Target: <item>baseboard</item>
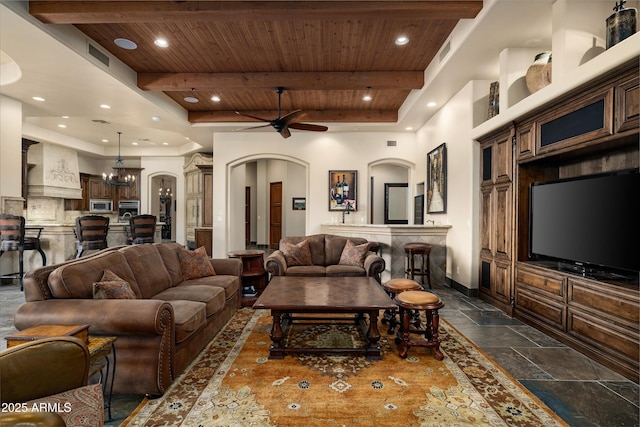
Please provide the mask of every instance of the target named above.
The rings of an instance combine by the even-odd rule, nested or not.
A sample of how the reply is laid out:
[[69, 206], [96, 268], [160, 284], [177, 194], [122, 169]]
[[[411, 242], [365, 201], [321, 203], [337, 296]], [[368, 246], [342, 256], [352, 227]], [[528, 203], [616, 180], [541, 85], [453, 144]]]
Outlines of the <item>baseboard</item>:
[[445, 277], [445, 282], [448, 286], [457, 291], [463, 294], [468, 297], [478, 297], [479, 294], [478, 289], [471, 289], [459, 283], [448, 277]]

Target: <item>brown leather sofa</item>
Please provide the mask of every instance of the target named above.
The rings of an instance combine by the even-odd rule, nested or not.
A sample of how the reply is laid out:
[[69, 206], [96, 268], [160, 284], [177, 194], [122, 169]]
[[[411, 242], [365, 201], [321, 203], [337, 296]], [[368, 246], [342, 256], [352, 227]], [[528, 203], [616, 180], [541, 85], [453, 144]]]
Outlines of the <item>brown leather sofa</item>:
[[[374, 277], [380, 284], [381, 274], [385, 268], [385, 260], [375, 253], [370, 251], [365, 255], [362, 266], [340, 264], [340, 259], [346, 244], [349, 239], [356, 245], [369, 244], [366, 239], [354, 237], [346, 237], [328, 234], [317, 234], [308, 236], [294, 236], [282, 238], [279, 243], [279, 249], [270, 254], [265, 260], [265, 269], [273, 276], [287, 276], [318, 277], [330, 276], [337, 277], [350, 277], [367, 276]], [[284, 244], [297, 245], [307, 240], [311, 257], [311, 265], [301, 265], [289, 266], [283, 250]]]
[[[57, 265], [41, 267], [30, 272], [24, 277], [25, 303], [19, 307], [14, 316], [15, 327], [20, 330], [40, 324], [89, 324], [89, 335], [116, 336], [116, 370], [114, 380], [114, 394], [146, 394], [154, 396], [163, 394], [175, 379], [194, 359], [242, 305], [240, 277], [243, 263], [237, 259], [209, 259], [216, 275], [184, 280], [179, 253], [183, 248], [177, 243], [157, 243], [105, 249], [93, 255]], [[128, 282], [135, 295], [135, 299], [93, 299], [93, 282], [99, 282], [107, 269]]]
[[[44, 427], [102, 425], [104, 417], [102, 388], [100, 384], [87, 385], [90, 365], [90, 354], [84, 341], [74, 337], [55, 337], [32, 341], [9, 348], [0, 353], [0, 401], [3, 405], [0, 417], [0, 426], [24, 426], [31, 425]], [[45, 411], [40, 412], [40, 403], [46, 403]]]

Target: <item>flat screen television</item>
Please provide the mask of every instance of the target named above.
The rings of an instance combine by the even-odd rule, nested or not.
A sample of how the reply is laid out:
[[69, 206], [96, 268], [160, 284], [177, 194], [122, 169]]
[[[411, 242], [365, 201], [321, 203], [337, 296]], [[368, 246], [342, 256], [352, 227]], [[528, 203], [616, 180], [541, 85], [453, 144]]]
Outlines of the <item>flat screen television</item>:
[[539, 260], [558, 261], [559, 265], [583, 274], [593, 273], [607, 275], [621, 275], [637, 280], [640, 270], [640, 173], [636, 169], [604, 174], [584, 176], [568, 179], [531, 184], [530, 191], [529, 240], [529, 254], [532, 259]]

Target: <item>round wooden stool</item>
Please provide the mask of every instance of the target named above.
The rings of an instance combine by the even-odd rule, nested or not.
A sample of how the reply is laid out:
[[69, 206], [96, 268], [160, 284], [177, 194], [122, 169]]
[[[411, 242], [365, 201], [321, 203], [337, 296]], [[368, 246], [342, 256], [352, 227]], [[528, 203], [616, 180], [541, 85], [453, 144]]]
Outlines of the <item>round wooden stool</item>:
[[[406, 244], [404, 247], [406, 258], [406, 264], [405, 273], [408, 278], [414, 280], [416, 276], [420, 276], [422, 285], [424, 285], [424, 278], [426, 277], [430, 290], [432, 287], [430, 273], [430, 258], [431, 245], [420, 242], [412, 242]], [[415, 258], [416, 256], [420, 258], [419, 267], [416, 265]]]
[[[399, 357], [406, 358], [410, 347], [418, 346], [423, 347], [433, 348], [435, 356], [437, 360], [441, 360], [445, 357], [440, 350], [440, 342], [438, 337], [439, 319], [438, 310], [444, 306], [444, 302], [436, 295], [430, 292], [422, 291], [406, 291], [396, 295], [394, 300], [399, 307], [401, 324], [396, 341], [399, 346]], [[424, 329], [420, 328], [420, 318], [413, 313], [420, 313], [420, 309], [425, 311], [426, 323]], [[411, 341], [411, 333], [424, 335], [424, 340]], [[416, 325], [415, 321], [416, 317], [418, 320]], [[411, 319], [415, 320], [412, 325]]]
[[[396, 278], [388, 281], [382, 285], [385, 290], [391, 298], [393, 298], [400, 293], [411, 290], [422, 290], [422, 287], [414, 280], [402, 278]], [[387, 333], [389, 334], [393, 334], [396, 326], [401, 324], [397, 316], [397, 309], [392, 310], [385, 310], [382, 320], [383, 325], [388, 323], [389, 327]]]

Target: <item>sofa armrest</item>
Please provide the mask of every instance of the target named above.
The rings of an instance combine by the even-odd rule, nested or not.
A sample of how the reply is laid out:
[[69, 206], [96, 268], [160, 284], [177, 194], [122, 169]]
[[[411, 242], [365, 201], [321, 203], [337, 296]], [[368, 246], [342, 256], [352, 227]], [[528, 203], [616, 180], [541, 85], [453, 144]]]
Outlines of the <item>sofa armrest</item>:
[[40, 324], [90, 324], [89, 333], [93, 335], [111, 335], [115, 336], [132, 335], [150, 336], [161, 335], [168, 333], [173, 338], [174, 313], [171, 305], [164, 301], [148, 299], [134, 299], [130, 300], [108, 299], [55, 299], [42, 301], [28, 302], [21, 305], [16, 312], [14, 318], [15, 327], [20, 330]]
[[241, 260], [237, 258], [211, 258], [210, 262], [216, 272], [217, 275], [230, 275], [240, 277], [242, 273], [243, 267]]
[[365, 258], [364, 263], [364, 268], [366, 272], [367, 276], [374, 277], [377, 282], [381, 284], [381, 275], [384, 270], [386, 265], [385, 260], [374, 252], [368, 252]]
[[265, 261], [265, 270], [273, 276], [284, 276], [286, 272], [287, 268], [287, 264], [284, 255], [280, 250], [276, 250], [267, 257]]

